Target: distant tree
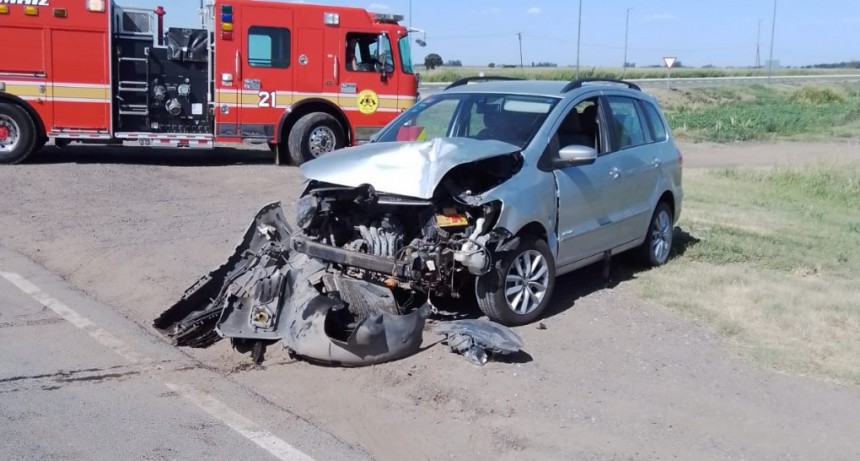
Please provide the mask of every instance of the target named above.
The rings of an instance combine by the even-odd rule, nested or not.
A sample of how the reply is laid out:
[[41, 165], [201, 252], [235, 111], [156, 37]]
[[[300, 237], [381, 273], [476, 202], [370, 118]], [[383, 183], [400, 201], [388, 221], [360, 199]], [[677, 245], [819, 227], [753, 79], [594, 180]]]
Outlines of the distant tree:
[[424, 63], [425, 67], [429, 70], [435, 69], [436, 67], [443, 66], [444, 63], [441, 56], [435, 53], [431, 53], [425, 57]]
[[542, 67], [540, 68], [552, 67], [550, 68], [558, 67], [558, 63], [548, 62], [539, 62], [535, 63], [532, 63], [532, 67]]
[[705, 69], [712, 69], [717, 67], [711, 64], [707, 64], [709, 65], [703, 65], [702, 68]]
[[495, 68], [496, 64], [492, 62], [488, 64], [488, 67], [491, 68]]
[[636, 67], [636, 63], [634, 62], [628, 62], [624, 65], [628, 68], [634, 68]]
[[461, 61], [459, 60], [450, 60], [445, 63], [446, 66], [455, 67], [462, 67], [463, 65]]

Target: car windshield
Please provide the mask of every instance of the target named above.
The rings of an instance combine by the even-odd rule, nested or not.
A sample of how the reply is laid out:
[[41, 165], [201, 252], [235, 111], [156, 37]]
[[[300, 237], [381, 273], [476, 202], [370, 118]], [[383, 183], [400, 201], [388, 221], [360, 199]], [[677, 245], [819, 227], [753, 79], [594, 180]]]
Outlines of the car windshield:
[[461, 137], [484, 140], [499, 140], [524, 148], [535, 135], [559, 99], [551, 97], [501, 94], [475, 93], [455, 93], [434, 95], [418, 103], [396, 119], [383, 130], [376, 139], [377, 142], [410, 141], [424, 141], [440, 137]]

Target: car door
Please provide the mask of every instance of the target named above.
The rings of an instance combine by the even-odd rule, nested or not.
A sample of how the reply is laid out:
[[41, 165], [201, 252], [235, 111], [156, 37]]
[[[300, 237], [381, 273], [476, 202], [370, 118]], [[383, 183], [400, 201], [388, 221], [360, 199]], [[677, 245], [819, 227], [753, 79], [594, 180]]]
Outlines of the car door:
[[612, 205], [611, 218], [617, 228], [618, 245], [625, 244], [641, 238], [644, 234], [653, 209], [654, 193], [657, 181], [659, 166], [659, 153], [651, 140], [650, 130], [635, 98], [622, 95], [609, 95], [605, 97], [607, 109], [608, 127], [610, 132], [612, 153], [619, 176], [614, 193], [614, 201]]
[[[613, 211], [618, 202], [617, 193], [620, 177], [617, 156], [606, 149], [608, 142], [607, 132], [603, 129], [606, 117], [601, 100], [595, 96], [577, 101], [564, 118], [575, 116], [588, 117], [591, 112], [588, 108], [591, 104], [596, 107], [595, 119], [592, 123], [596, 128], [591, 135], [598, 150], [598, 156], [593, 164], [560, 168], [554, 170], [558, 196], [558, 228], [559, 248], [557, 265], [560, 267], [568, 266], [600, 254], [617, 245], [618, 239], [617, 228], [614, 224]], [[558, 128], [564, 126], [566, 122], [563, 118]], [[558, 130], [554, 136], [559, 136]]]

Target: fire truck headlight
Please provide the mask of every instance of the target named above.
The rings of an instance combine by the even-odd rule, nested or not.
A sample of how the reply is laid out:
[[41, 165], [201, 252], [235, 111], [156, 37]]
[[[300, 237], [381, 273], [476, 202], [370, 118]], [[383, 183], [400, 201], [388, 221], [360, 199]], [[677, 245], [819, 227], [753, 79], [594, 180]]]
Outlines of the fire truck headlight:
[[167, 91], [166, 87], [162, 86], [163, 85], [159, 85], [155, 87], [153, 91], [154, 93], [153, 97], [158, 101], [162, 101], [165, 99]]
[[190, 85], [184, 83], [179, 85], [177, 90], [179, 95], [183, 97], [187, 97], [190, 95], [191, 89]]

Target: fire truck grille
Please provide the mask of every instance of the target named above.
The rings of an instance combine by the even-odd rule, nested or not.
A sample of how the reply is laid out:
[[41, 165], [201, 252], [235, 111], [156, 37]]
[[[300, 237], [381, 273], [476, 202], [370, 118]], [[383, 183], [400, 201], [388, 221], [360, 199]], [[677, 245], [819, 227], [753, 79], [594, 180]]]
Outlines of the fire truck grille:
[[145, 34], [149, 34], [153, 33], [152, 27], [151, 16], [148, 12], [137, 12], [123, 11], [122, 16], [122, 29], [123, 33]]

